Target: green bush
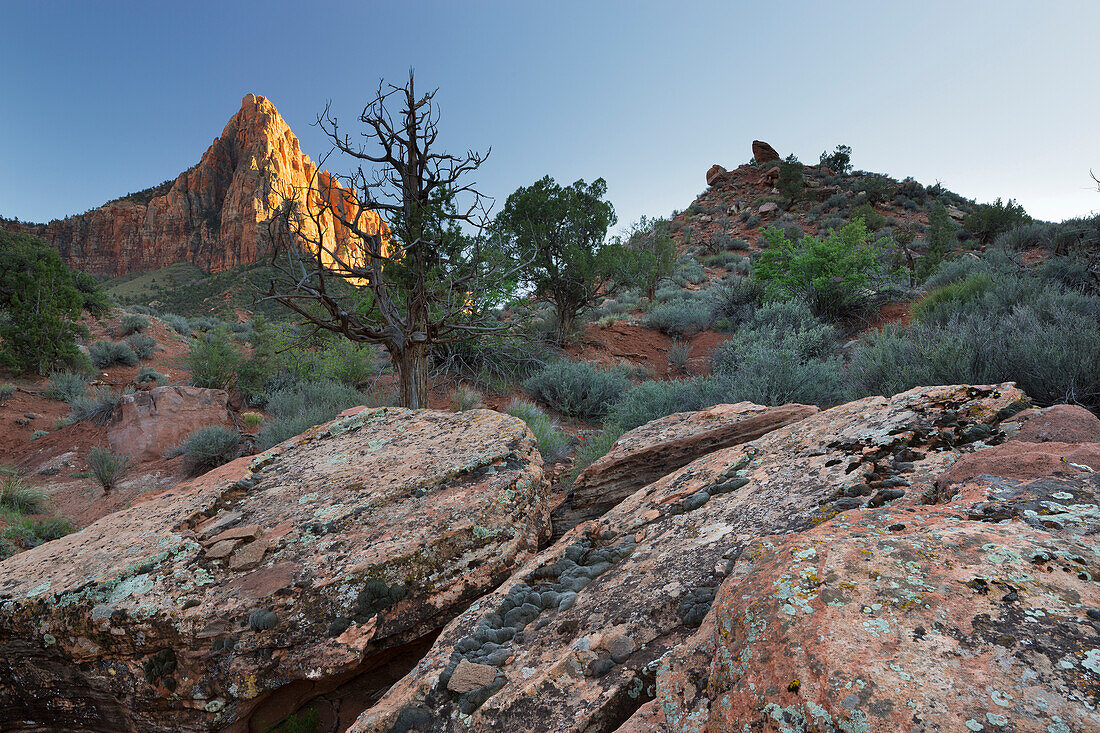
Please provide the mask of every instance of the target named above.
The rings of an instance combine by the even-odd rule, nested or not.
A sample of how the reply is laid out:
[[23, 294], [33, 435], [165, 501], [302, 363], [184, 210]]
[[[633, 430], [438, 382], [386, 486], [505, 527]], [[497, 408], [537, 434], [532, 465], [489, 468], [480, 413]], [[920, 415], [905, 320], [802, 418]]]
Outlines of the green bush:
[[83, 394], [77, 396], [69, 402], [71, 410], [69, 418], [72, 422], [91, 421], [100, 424], [106, 424], [110, 419], [121, 398], [120, 394], [113, 391], [107, 387], [99, 387], [93, 395]]
[[40, 429], [33, 431], [31, 436], [31, 440], [37, 440], [46, 436], [49, 435], [49, 431]]
[[458, 386], [451, 395], [451, 400], [454, 406], [454, 411], [463, 411], [482, 408], [483, 406], [481, 395], [477, 391], [464, 386]]
[[942, 202], [937, 201], [932, 210], [929, 221], [929, 231], [927, 239], [927, 251], [920, 261], [919, 274], [921, 278], [928, 278], [940, 265], [949, 253], [956, 240], [956, 225], [947, 213], [946, 208]]
[[876, 211], [872, 205], [868, 203], [863, 203], [856, 207], [851, 214], [852, 219], [858, 218], [863, 220], [868, 229], [873, 232], [882, 229], [887, 223], [886, 217]]
[[604, 369], [593, 363], [582, 361], [578, 362], [560, 361], [549, 365], [524, 381], [523, 388], [530, 396], [562, 414], [589, 419], [600, 418], [605, 414], [610, 406], [629, 386], [629, 380], [621, 371]]
[[687, 372], [687, 363], [691, 355], [691, 347], [689, 343], [677, 338], [673, 342], [669, 347], [666, 356], [670, 372], [682, 374]]
[[710, 304], [692, 300], [681, 300], [664, 303], [653, 306], [645, 316], [645, 326], [659, 330], [669, 335], [678, 336], [689, 335], [708, 328], [712, 322], [712, 316]]
[[164, 323], [175, 330], [182, 335], [188, 337], [192, 335], [193, 330], [190, 325], [189, 321], [186, 317], [174, 314], [165, 314], [160, 317]]
[[700, 410], [727, 401], [728, 379], [715, 375], [679, 380], [642, 382], [631, 387], [616, 401], [607, 414], [605, 425], [616, 424], [626, 431], [656, 419], [678, 412]]
[[237, 456], [241, 436], [238, 431], [221, 426], [205, 426], [194, 431], [182, 441], [176, 450], [177, 455], [181, 454], [186, 456], [193, 470], [209, 470], [228, 462]]
[[331, 420], [342, 410], [369, 402], [368, 397], [349, 386], [333, 381], [299, 382], [268, 394], [266, 409], [270, 419], [258, 436], [257, 446], [258, 450], [265, 450], [312, 427]]
[[612, 423], [606, 423], [600, 431], [588, 435], [580, 441], [575, 454], [573, 467], [571, 471], [570, 483], [574, 482], [583, 471], [594, 462], [608, 453], [625, 431], [619, 425]]
[[188, 359], [192, 385], [200, 387], [225, 389], [234, 384], [242, 357], [230, 339], [228, 329], [222, 327], [208, 330], [195, 340], [190, 349]]
[[120, 363], [127, 366], [132, 366], [137, 364], [139, 360], [134, 350], [128, 343], [105, 340], [100, 340], [92, 344], [89, 348], [89, 357], [93, 366], [100, 369], [108, 367], [116, 363]]
[[17, 476], [4, 476], [0, 485], [0, 508], [6, 509], [18, 514], [40, 514], [45, 512], [49, 509], [50, 503], [48, 496], [42, 491], [33, 487], [22, 478]]
[[150, 319], [143, 315], [135, 313], [128, 313], [122, 316], [120, 323], [120, 336], [126, 336], [132, 334], [143, 332], [151, 326]]
[[129, 345], [139, 359], [147, 359], [152, 357], [157, 347], [157, 343], [152, 336], [142, 333], [135, 333], [126, 338], [125, 343]]
[[764, 234], [769, 246], [760, 255], [752, 269], [752, 278], [763, 285], [769, 297], [776, 299], [803, 298], [809, 304], [815, 315], [835, 319], [850, 316], [866, 309], [872, 303], [870, 287], [874, 278], [883, 272], [878, 260], [881, 253], [878, 245], [869, 240], [867, 227], [858, 219], [821, 237], [806, 236], [794, 244], [781, 230], [766, 228]]
[[43, 394], [50, 399], [66, 402], [71, 404], [74, 400], [87, 394], [88, 376], [70, 371], [51, 372], [48, 379], [48, 385]]
[[91, 472], [106, 492], [114, 488], [118, 480], [128, 467], [129, 457], [115, 454], [105, 447], [94, 447], [87, 456], [86, 461]]
[[540, 453], [545, 461], [554, 462], [562, 459], [568, 454], [569, 438], [546, 413], [537, 406], [531, 403], [517, 399], [513, 399], [506, 408], [507, 413], [524, 421], [534, 436]]
[[138, 384], [153, 383], [157, 386], [162, 386], [167, 383], [168, 379], [166, 376], [156, 371], [152, 367], [142, 366], [135, 377], [134, 382]]
[[979, 205], [963, 219], [963, 228], [983, 244], [990, 244], [1000, 234], [1031, 221], [1023, 207], [1012, 200], [1004, 202], [999, 198], [991, 204], [983, 204]]
[[993, 278], [987, 274], [975, 274], [942, 286], [932, 291], [912, 307], [912, 316], [918, 320], [925, 320], [938, 311], [948, 307], [971, 304], [993, 287]]
[[713, 321], [722, 321], [728, 330], [751, 318], [757, 306], [762, 303], [765, 296], [765, 289], [761, 283], [745, 277], [737, 276], [723, 281], [722, 285], [710, 287], [711, 299], [711, 316]]
[[15, 394], [16, 388], [14, 384], [9, 383], [0, 384], [0, 402], [2, 402]]
[[802, 165], [792, 153], [780, 165], [778, 180], [776, 185], [780, 193], [787, 201], [788, 208], [800, 199], [805, 188], [803, 163]]

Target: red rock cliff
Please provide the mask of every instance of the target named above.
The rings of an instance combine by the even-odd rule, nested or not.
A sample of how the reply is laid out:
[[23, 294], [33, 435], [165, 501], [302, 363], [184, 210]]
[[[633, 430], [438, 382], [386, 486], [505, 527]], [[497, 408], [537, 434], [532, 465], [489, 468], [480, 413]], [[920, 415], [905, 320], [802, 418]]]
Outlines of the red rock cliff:
[[[220, 137], [215, 139], [196, 166], [180, 174], [165, 194], [152, 197], [147, 204], [130, 199], [119, 199], [87, 213], [28, 228], [54, 245], [71, 267], [99, 274], [116, 275], [159, 268], [178, 262], [189, 262], [211, 272], [259, 260], [267, 250], [267, 222], [285, 195], [308, 186], [317, 168], [309, 156], [300, 151], [299, 141], [271, 102], [263, 96], [245, 95], [240, 111], [229, 120]], [[357, 241], [326, 212], [322, 219], [329, 236], [335, 236], [342, 250], [357, 248]], [[331, 178], [322, 171], [313, 186], [323, 190]], [[378, 216], [371, 214], [370, 225], [378, 226]], [[338, 192], [329, 192], [330, 198], [342, 198]]]

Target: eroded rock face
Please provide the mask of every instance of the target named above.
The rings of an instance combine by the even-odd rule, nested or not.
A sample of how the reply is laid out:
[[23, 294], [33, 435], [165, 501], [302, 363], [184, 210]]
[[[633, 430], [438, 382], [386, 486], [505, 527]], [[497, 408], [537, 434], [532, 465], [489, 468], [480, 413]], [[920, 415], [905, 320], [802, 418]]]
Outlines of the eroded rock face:
[[763, 730], [1020, 731], [1081, 731], [1100, 730], [1100, 533], [1100, 445], [1072, 446], [1091, 463], [1061, 471], [1048, 462], [1010, 459], [1014, 453], [1059, 452], [1058, 445], [1011, 442], [964, 457], [955, 467], [981, 459], [985, 472], [954, 483], [955, 495], [948, 504], [843, 514], [816, 528], [794, 536], [761, 538], [742, 552], [699, 634], [663, 661], [656, 682], [657, 700], [647, 705], [624, 730], [682, 732]]
[[155, 460], [164, 456], [197, 429], [208, 426], [234, 427], [227, 405], [229, 397], [225, 391], [186, 386], [165, 386], [123, 396], [108, 431], [108, 443], [113, 452], [130, 456], [131, 460], [137, 462]]
[[725, 181], [728, 177], [728, 171], [722, 166], [718, 164], [713, 164], [708, 170], [706, 174], [706, 182], [708, 186], [713, 186]]
[[[792, 541], [835, 517], [857, 524], [877, 510], [899, 515], [938, 499], [935, 478], [966, 452], [1007, 439], [998, 424], [1028, 406], [1025, 396], [1012, 386], [920, 388], [891, 398], [868, 398], [810, 416], [747, 443], [714, 452], [638, 490], [598, 520], [583, 523], [527, 563], [506, 582], [448, 625], [416, 668], [359, 718], [352, 731], [530, 731], [614, 731], [641, 708], [652, 719], [660, 711], [647, 704], [658, 690], [658, 674], [673, 648], [698, 648], [697, 634], [720, 590], [733, 583], [762, 542]], [[498, 674], [481, 687], [460, 692], [448, 686], [463, 662], [495, 668]], [[707, 669], [691, 680], [689, 702], [694, 704]], [[635, 720], [633, 730], [654, 730]], [[697, 730], [694, 717], [682, 729]], [[478, 666], [479, 680], [490, 678]], [[718, 655], [700, 655], [708, 663]]]
[[[116, 275], [160, 268], [178, 262], [189, 262], [207, 271], [218, 271], [259, 260], [269, 248], [267, 224], [285, 197], [307, 188], [316, 173], [315, 191], [323, 191], [338, 208], [346, 194], [326, 172], [318, 172], [311, 158], [300, 150], [300, 143], [271, 102], [261, 95], [246, 94], [239, 112], [232, 117], [196, 166], [180, 174], [167, 191], [145, 203], [127, 198], [115, 201], [81, 215], [23, 228], [53, 244], [70, 267], [97, 274]], [[361, 251], [361, 244], [325, 210], [320, 217], [331, 241], [347, 251]], [[364, 230], [375, 233], [380, 225], [376, 214], [365, 211]], [[316, 225], [306, 217], [305, 225], [310, 235], [316, 235]]]
[[536, 552], [539, 538], [548, 532], [547, 488], [534, 438], [520, 420], [481, 409], [455, 414], [385, 408], [364, 411], [318, 427], [255, 458], [242, 458], [146, 502], [102, 519], [79, 532], [0, 562], [0, 705], [8, 731], [166, 731], [267, 730], [307, 699], [392, 661], [392, 651], [427, 639], [469, 603], [497, 585]]
[[773, 430], [817, 413], [818, 407], [796, 404], [771, 407], [742, 402], [719, 405], [701, 411], [677, 413], [651, 422], [625, 433], [605, 456], [597, 460], [578, 476], [573, 485], [570, 500], [574, 510], [587, 513], [589, 518], [601, 514], [637, 490], [701, 457], [720, 449], [754, 440]]

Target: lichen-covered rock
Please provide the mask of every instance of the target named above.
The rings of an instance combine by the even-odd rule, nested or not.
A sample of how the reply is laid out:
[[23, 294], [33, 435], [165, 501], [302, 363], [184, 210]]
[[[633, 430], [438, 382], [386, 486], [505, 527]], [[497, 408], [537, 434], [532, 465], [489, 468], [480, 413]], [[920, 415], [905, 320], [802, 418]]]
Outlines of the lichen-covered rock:
[[[239, 109], [194, 167], [180, 174], [172, 184], [147, 200], [125, 197], [83, 214], [41, 225], [24, 225], [20, 228], [53, 244], [70, 267], [98, 274], [117, 275], [160, 268], [179, 262], [189, 262], [211, 272], [257, 261], [269, 248], [267, 225], [284, 199], [310, 187], [311, 181], [315, 191], [326, 195], [335, 208], [341, 211], [347, 194], [327, 172], [319, 171], [272, 103], [263, 96], [247, 94]], [[317, 212], [329, 246], [348, 252], [362, 251], [361, 243], [313, 199], [310, 210]], [[382, 226], [376, 213], [366, 211], [359, 225], [372, 234]], [[316, 223], [309, 217], [302, 218], [310, 236], [316, 236]], [[350, 253], [351, 262], [359, 257]]]
[[686, 465], [696, 459], [724, 448], [754, 440], [770, 431], [817, 413], [818, 407], [798, 404], [769, 407], [746, 402], [723, 404], [699, 411], [677, 413], [651, 422], [625, 433], [604, 456], [593, 463], [577, 477], [570, 494], [571, 509], [589, 518], [601, 514], [640, 488]]
[[242, 458], [71, 535], [0, 562], [0, 706], [6, 731], [164, 731], [267, 730], [305, 699], [332, 689], [406, 643], [421, 642], [530, 557], [549, 530], [546, 481], [534, 439], [521, 420], [485, 410], [450, 413], [383, 408], [365, 410], [311, 430], [255, 458]]
[[[761, 538], [742, 552], [698, 635], [663, 661], [656, 682], [657, 699], [631, 723], [651, 731], [686, 733], [729, 731], [1029, 731], [1051, 733], [1100, 730], [1100, 473], [1100, 446], [1090, 446], [1091, 465], [1056, 473], [1045, 463], [1012, 464], [1013, 478], [988, 473], [953, 484], [956, 493], [949, 504], [842, 514], [819, 527], [794, 536]], [[1029, 450], [1028, 444], [1012, 442], [973, 454], [969, 458]]]
[[[758, 547], [763, 536], [799, 535], [839, 515], [856, 524], [868, 513], [852, 510], [881, 507], [896, 515], [937, 499], [935, 477], [964, 453], [1006, 439], [998, 424], [1026, 407], [1026, 397], [1010, 384], [997, 386], [919, 388], [891, 398], [871, 397], [812, 415], [745, 444], [716, 451], [637, 491], [598, 520], [583, 523], [522, 567], [495, 592], [479, 600], [443, 630], [426, 656], [349, 730], [360, 732], [423, 730], [444, 731], [613, 731], [641, 707], [652, 717], [656, 677], [670, 651], [690, 641], [707, 618], [716, 595], [748, 547]], [[495, 667], [500, 673], [482, 687], [461, 694], [447, 688], [450, 678], [463, 662]], [[696, 689], [705, 682], [705, 674], [691, 683]]]
[[159, 387], [146, 391], [122, 396], [108, 431], [108, 442], [113, 452], [129, 456], [134, 462], [155, 460], [164, 456], [197, 429], [209, 426], [234, 427], [228, 408], [228, 394], [223, 390], [218, 390], [176, 385]]
[[1013, 439], [1025, 442], [1039, 443], [1046, 442], [1085, 443], [1100, 442], [1100, 418], [1079, 405], [1056, 405], [1042, 410], [1029, 410], [1023, 418], [1020, 430], [1015, 434]]

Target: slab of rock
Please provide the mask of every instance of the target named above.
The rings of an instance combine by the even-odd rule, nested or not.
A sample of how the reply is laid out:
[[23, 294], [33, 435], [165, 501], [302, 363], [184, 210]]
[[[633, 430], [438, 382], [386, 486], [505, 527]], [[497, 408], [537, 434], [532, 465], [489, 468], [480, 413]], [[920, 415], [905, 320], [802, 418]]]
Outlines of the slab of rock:
[[[1100, 474], [1085, 472], [1055, 477], [1038, 468], [1029, 481], [986, 475], [967, 481], [949, 504], [844, 514], [799, 535], [762, 538], [742, 552], [699, 633], [660, 663], [655, 686], [657, 697], [619, 731], [693, 732], [759, 730], [1023, 731], [1034, 732], [1100, 730], [1100, 492]], [[974, 454], [1027, 450], [1026, 444], [1013, 442]], [[1008, 513], [986, 513], [990, 506], [1003, 507]]]
[[766, 202], [760, 205], [757, 210], [757, 213], [762, 215], [774, 212], [778, 210], [778, 205], [774, 202]]
[[[424, 659], [348, 730], [528, 731], [535, 720], [540, 731], [612, 731], [653, 698], [658, 674], [668, 653], [692, 639], [709, 614], [714, 597], [749, 549], [780, 544], [840, 515], [857, 524], [873, 505], [901, 515], [935, 496], [934, 478], [963, 454], [1006, 439], [997, 424], [1026, 398], [1009, 384], [983, 387], [941, 387], [916, 389], [891, 398], [871, 397], [812, 415], [742, 445], [716, 451], [636, 491], [598, 520], [583, 523], [526, 564], [494, 592], [480, 599], [443, 630]], [[501, 673], [483, 687], [459, 695], [447, 687], [461, 661], [496, 667]], [[691, 683], [696, 688], [707, 681], [705, 673]]]
[[[406, 645], [427, 643], [437, 629], [507, 577], [534, 553], [549, 529], [546, 480], [534, 439], [521, 420], [485, 410], [450, 413], [373, 408], [313, 429], [255, 458], [242, 458], [129, 509], [105, 517], [81, 531], [0, 562], [0, 712], [20, 730], [151, 731], [268, 730], [304, 701], [393, 661]], [[227, 562], [205, 553], [196, 526], [229, 542], [246, 541]]]
[[771, 145], [766, 142], [759, 140], [752, 141], [752, 148], [753, 156], [757, 163], [780, 160], [780, 155]]
[[598, 516], [642, 487], [714, 451], [756, 439], [770, 431], [817, 413], [818, 407], [798, 404], [769, 407], [746, 402], [723, 404], [700, 411], [677, 413], [651, 422], [625, 433], [604, 456], [593, 463], [578, 476], [572, 488], [570, 502], [574, 511], [580, 512], [583, 519]]
[[132, 462], [142, 462], [160, 459], [194, 431], [202, 427], [211, 426], [234, 427], [228, 408], [228, 396], [225, 391], [186, 386], [164, 386], [144, 392], [130, 394], [122, 397], [108, 430], [108, 443], [113, 452], [130, 456]]

